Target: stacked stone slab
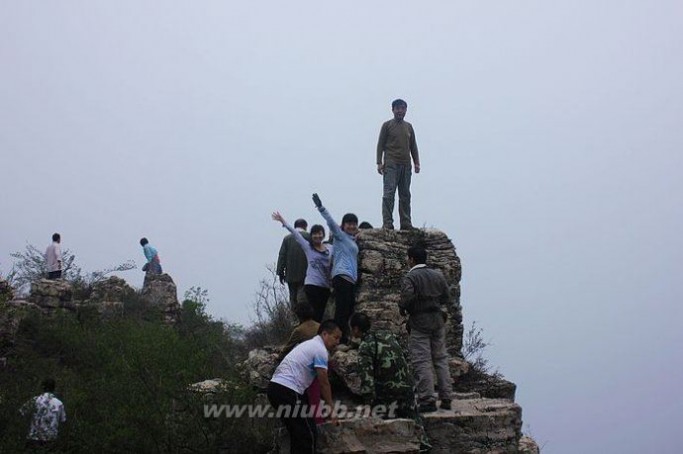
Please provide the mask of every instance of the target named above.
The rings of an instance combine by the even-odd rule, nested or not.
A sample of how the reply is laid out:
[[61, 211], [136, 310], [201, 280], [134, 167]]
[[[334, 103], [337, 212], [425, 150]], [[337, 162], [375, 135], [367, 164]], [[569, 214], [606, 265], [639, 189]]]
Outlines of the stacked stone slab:
[[390, 330], [401, 338], [407, 335], [403, 324], [404, 318], [400, 316], [398, 305], [402, 280], [408, 270], [407, 261], [407, 250], [410, 246], [417, 245], [423, 246], [428, 253], [427, 265], [442, 271], [450, 286], [453, 305], [448, 306], [449, 318], [447, 326], [447, 341], [449, 354], [455, 358], [462, 358], [463, 327], [462, 322], [462, 309], [460, 303], [461, 262], [451, 241], [443, 232], [433, 229], [426, 229], [407, 231], [398, 231], [379, 229], [364, 230], [358, 235], [359, 255], [359, 278], [356, 311], [361, 311], [369, 315], [376, 326]]

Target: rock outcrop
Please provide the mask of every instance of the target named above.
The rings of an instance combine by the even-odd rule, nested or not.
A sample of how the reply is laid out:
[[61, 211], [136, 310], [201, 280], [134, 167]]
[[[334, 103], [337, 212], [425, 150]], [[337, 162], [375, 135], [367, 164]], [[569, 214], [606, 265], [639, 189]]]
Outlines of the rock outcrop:
[[147, 273], [144, 280], [143, 288], [141, 292], [141, 299], [148, 304], [161, 310], [163, 314], [165, 322], [169, 324], [175, 324], [179, 319], [180, 311], [181, 307], [178, 301], [177, 294], [177, 288], [171, 276], [165, 273], [159, 275]]
[[29, 298], [29, 302], [35, 304], [49, 313], [57, 309], [64, 309], [75, 312], [77, 307], [73, 300], [73, 290], [72, 286], [69, 282], [62, 280], [54, 280], [42, 279], [31, 284], [31, 290]]
[[408, 231], [398, 231], [378, 229], [367, 229], [361, 231], [357, 238], [359, 249], [359, 276], [356, 311], [362, 311], [370, 316], [375, 326], [390, 330], [404, 339], [406, 335], [403, 319], [399, 314], [398, 303], [400, 296], [401, 282], [407, 271], [407, 249], [414, 245], [422, 245], [428, 252], [427, 265], [442, 271], [451, 287], [453, 305], [448, 308], [449, 318], [447, 325], [447, 341], [449, 354], [454, 358], [462, 358], [463, 327], [462, 322], [462, 308], [460, 302], [460, 281], [462, 273], [460, 260], [451, 241], [444, 233], [434, 229], [427, 229]]
[[[447, 342], [455, 393], [451, 411], [441, 410], [423, 415], [425, 430], [432, 443], [434, 453], [502, 454], [520, 452], [522, 408], [514, 402], [515, 384], [502, 378], [473, 370], [462, 355], [463, 329], [460, 293], [461, 264], [452, 243], [444, 233], [431, 229], [408, 231], [393, 231], [371, 229], [361, 231], [357, 239], [359, 247], [359, 278], [356, 310], [370, 315], [374, 326], [392, 330], [405, 345], [407, 334], [398, 310], [401, 281], [407, 270], [407, 249], [414, 244], [421, 244], [428, 252], [428, 266], [442, 270], [451, 286], [452, 298], [447, 329]], [[361, 417], [341, 420], [339, 427], [326, 424], [320, 427], [319, 451], [323, 453], [351, 453], [418, 452], [419, 445], [413, 422], [406, 420], [380, 420]], [[357, 369], [357, 350], [335, 352], [330, 361], [334, 397], [352, 406], [361, 384]], [[250, 384], [256, 388], [265, 389], [276, 365], [277, 349], [265, 349], [251, 352], [247, 361], [243, 365]], [[281, 440], [280, 452], [287, 452], [286, 442]]]

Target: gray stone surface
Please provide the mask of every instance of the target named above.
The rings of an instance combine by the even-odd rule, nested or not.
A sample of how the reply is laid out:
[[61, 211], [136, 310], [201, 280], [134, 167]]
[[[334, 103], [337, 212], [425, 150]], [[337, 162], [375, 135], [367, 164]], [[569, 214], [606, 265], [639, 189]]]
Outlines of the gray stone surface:
[[178, 321], [180, 313], [180, 306], [177, 296], [177, 288], [170, 275], [165, 273], [158, 275], [147, 273], [145, 277], [141, 294], [142, 300], [154, 307], [159, 308], [163, 313], [165, 322], [169, 324], [174, 324]]
[[110, 277], [98, 282], [93, 285], [91, 294], [89, 298], [89, 302], [121, 302], [134, 295], [135, 290], [127, 284], [125, 280], [115, 276]]
[[265, 390], [277, 365], [277, 359], [279, 355], [279, 349], [272, 347], [265, 347], [265, 348], [253, 350], [249, 352], [248, 357], [241, 365], [245, 380], [252, 386], [259, 389]]
[[319, 435], [319, 452], [325, 454], [360, 453], [419, 453], [419, 434], [414, 421], [405, 419], [385, 420], [377, 418], [359, 418], [357, 419], [342, 420], [338, 426], [327, 423], [320, 426]]
[[55, 280], [41, 279], [31, 284], [29, 302], [33, 303], [42, 308], [48, 311], [61, 308], [72, 311], [76, 311], [76, 306], [73, 300], [73, 291], [72, 286], [69, 282], [62, 280]]
[[449, 354], [453, 357], [461, 357], [463, 333], [462, 318], [462, 309], [460, 303], [460, 290], [461, 268], [460, 260], [451, 241], [444, 233], [434, 229], [423, 229], [411, 231], [393, 231], [381, 229], [363, 229], [358, 236], [359, 254], [359, 278], [356, 311], [366, 312], [372, 319], [375, 325], [390, 330], [403, 339], [407, 336], [403, 323], [403, 317], [399, 316], [398, 304], [402, 279], [408, 270], [407, 261], [407, 247], [418, 244], [424, 246], [428, 254], [427, 265], [441, 270], [451, 286], [453, 303], [449, 310], [449, 319], [446, 333]]
[[529, 436], [525, 435], [520, 438], [518, 446], [518, 452], [521, 454], [540, 454], [540, 449], [538, 445], [534, 439]]
[[489, 399], [467, 399], [465, 400], [454, 400], [450, 411], [442, 410], [424, 415], [425, 428], [433, 448], [431, 452], [435, 454], [458, 453], [470, 454], [499, 453], [518, 453], [518, 441], [521, 435], [522, 413], [520, 406], [507, 400]]

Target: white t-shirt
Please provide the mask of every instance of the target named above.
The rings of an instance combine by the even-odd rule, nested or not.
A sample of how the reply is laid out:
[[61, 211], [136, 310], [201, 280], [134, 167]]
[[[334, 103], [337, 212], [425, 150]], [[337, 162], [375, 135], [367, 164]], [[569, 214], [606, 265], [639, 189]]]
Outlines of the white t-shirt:
[[61, 248], [60, 243], [54, 242], [46, 249], [46, 260], [47, 268], [49, 272], [58, 271], [61, 269], [59, 263], [61, 259]]
[[57, 439], [59, 422], [66, 422], [66, 416], [63, 403], [51, 393], [47, 392], [35, 398], [22, 408], [23, 415], [33, 410], [30, 429], [27, 438], [34, 440], [48, 441]]
[[305, 390], [311, 385], [316, 375], [316, 368], [328, 369], [328, 352], [320, 335], [316, 335], [315, 337], [296, 346], [282, 361], [276, 369], [271, 380], [271, 381], [282, 385], [293, 390], [299, 394], [304, 394]]

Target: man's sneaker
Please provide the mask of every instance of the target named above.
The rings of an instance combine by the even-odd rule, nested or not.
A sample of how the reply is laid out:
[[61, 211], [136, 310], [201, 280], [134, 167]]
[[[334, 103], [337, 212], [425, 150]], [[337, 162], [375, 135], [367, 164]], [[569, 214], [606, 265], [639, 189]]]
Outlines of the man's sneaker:
[[432, 403], [424, 403], [419, 405], [418, 408], [418, 412], [421, 413], [428, 413], [437, 411], [437, 407], [435, 402], [430, 402]]
[[451, 404], [451, 400], [447, 399], [442, 399], [440, 405], [440, 409], [446, 410], [450, 410], [452, 409]]

